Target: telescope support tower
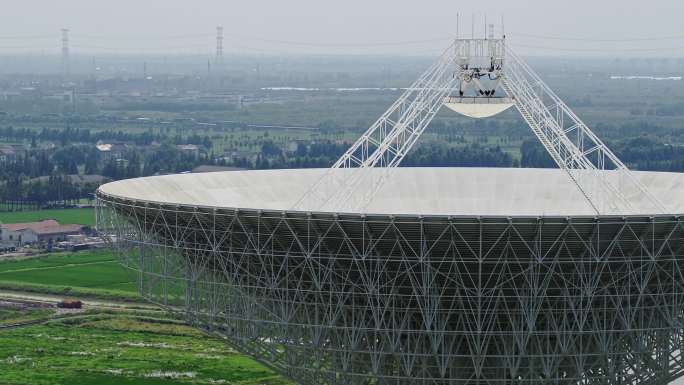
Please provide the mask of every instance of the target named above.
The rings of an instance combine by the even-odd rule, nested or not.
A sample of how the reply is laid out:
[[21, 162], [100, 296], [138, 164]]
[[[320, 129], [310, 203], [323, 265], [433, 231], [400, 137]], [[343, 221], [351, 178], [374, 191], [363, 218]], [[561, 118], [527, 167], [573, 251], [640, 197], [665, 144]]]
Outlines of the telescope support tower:
[[[312, 206], [325, 211], [336, 211], [354, 199], [353, 206], [361, 210], [371, 201], [384, 182], [391, 174], [391, 169], [397, 167], [415, 144], [444, 103], [454, 103], [451, 94], [458, 93], [457, 99], [462, 97], [469, 87], [474, 89], [476, 96], [490, 103], [499, 87], [503, 90], [554, 161], [568, 176], [595, 210], [597, 215], [608, 212], [628, 213], [633, 211], [636, 202], [647, 202], [654, 215], [666, 212], [664, 205], [640, 182], [634, 177], [626, 166], [541, 79], [523, 59], [502, 39], [456, 39], [430, 67], [401, 96], [333, 165], [330, 170], [307, 191], [292, 209], [296, 210]], [[375, 167], [385, 167], [386, 171], [380, 175], [363, 171]], [[339, 168], [355, 169], [347, 173], [334, 173]], [[494, 86], [488, 90], [482, 83], [489, 80]], [[365, 193], [357, 193], [363, 185]]]

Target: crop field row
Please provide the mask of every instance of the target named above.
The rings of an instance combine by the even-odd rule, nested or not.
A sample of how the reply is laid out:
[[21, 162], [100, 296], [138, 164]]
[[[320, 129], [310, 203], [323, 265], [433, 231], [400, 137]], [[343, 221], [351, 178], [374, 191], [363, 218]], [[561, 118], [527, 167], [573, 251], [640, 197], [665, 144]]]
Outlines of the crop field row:
[[50, 317], [55, 312], [51, 309], [42, 307], [4, 306], [0, 305], [0, 328], [7, 325], [11, 325], [26, 322], [44, 319]]
[[[84, 313], [59, 319], [55, 318], [46, 323], [0, 330], [0, 385], [115, 384], [166, 385], [194, 384], [287, 385], [288, 381], [249, 358], [233, 350], [222, 340], [209, 336], [163, 312], [151, 310], [134, 310], [135, 306], [115, 311], [91, 308]], [[120, 266], [110, 249], [58, 254], [48, 254], [28, 259], [0, 262], [0, 288], [79, 296], [86, 298], [99, 297], [130, 300], [137, 298], [130, 273]], [[20, 309], [0, 306], [0, 326], [56, 316], [53, 309]]]
[[47, 254], [29, 259], [13, 261], [7, 261], [0, 263], [0, 288], [55, 294], [83, 295], [113, 299], [122, 299], [129, 300], [137, 298], [136, 289], [131, 272], [120, 266], [112, 252], [108, 250], [98, 250], [73, 253], [55, 254]]
[[4, 224], [31, 222], [47, 219], [52, 219], [56, 220], [61, 224], [79, 224], [89, 226], [94, 226], [95, 222], [94, 214], [94, 210], [90, 208], [76, 208], [74, 209], [57, 209], [30, 211], [0, 212], [0, 223], [6, 223]]
[[9, 385], [14, 384], [32, 385], [127, 384], [152, 385], [201, 384], [281, 385], [289, 384], [286, 380], [251, 359], [232, 350], [222, 341], [208, 336], [172, 320], [156, 319], [118, 314], [91, 314], [87, 316], [51, 322], [47, 324], [0, 331], [0, 383]]

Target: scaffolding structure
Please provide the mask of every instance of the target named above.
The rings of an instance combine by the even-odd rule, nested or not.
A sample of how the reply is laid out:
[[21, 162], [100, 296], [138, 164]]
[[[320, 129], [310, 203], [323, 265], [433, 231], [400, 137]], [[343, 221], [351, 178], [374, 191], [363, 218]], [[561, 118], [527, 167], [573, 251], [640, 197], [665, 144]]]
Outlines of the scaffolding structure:
[[[608, 213], [629, 213], [638, 205], [649, 204], [651, 213], [662, 214], [667, 212], [666, 206], [650, 193], [648, 189], [635, 178], [627, 167], [543, 81], [532, 69], [506, 42], [505, 37], [497, 38], [485, 38], [456, 39], [428, 69], [390, 106], [332, 166], [329, 172], [313, 185], [291, 209], [297, 210], [314, 203], [320, 211], [337, 211], [350, 204], [361, 210], [375, 198], [375, 194], [416, 143], [431, 121], [444, 104], [458, 112], [458, 103], [466, 102], [470, 110], [477, 101], [490, 108], [497, 103], [501, 106], [514, 105], [524, 120], [559, 168], [563, 170], [599, 216]], [[368, 195], [356, 193], [362, 185], [375, 186]], [[383, 168], [387, 171], [380, 178], [367, 170], [374, 168]], [[334, 169], [351, 168], [353, 172], [342, 177]], [[463, 98], [468, 91], [475, 93], [473, 98]], [[497, 90], [507, 98], [496, 97]], [[608, 178], [611, 174], [617, 176], [613, 182]]]
[[[226, 339], [233, 346], [301, 384], [446, 385], [572, 384], [595, 385], [665, 384], [684, 374], [681, 352], [684, 345], [684, 219], [671, 213], [505, 43], [491, 35], [488, 39], [457, 39], [427, 71], [326, 172], [281, 209], [228, 209], [225, 202], [200, 205], [194, 198], [217, 198], [222, 192], [202, 191], [197, 196], [182, 190], [180, 181], [157, 185], [134, 182], [112, 194], [106, 185], [97, 190], [97, 228], [136, 277], [139, 291], [146, 298], [183, 315], [192, 324]], [[590, 208], [575, 215], [507, 215], [505, 208], [520, 201], [502, 203], [496, 215], [436, 215], [373, 213], [365, 209], [387, 179], [400, 172], [398, 166], [444, 103], [464, 103], [464, 87], [474, 85], [488, 98], [494, 97], [498, 86], [521, 115], [572, 184], [558, 192], [560, 205], [573, 198]], [[454, 198], [458, 187], [428, 195], [405, 179], [401, 180], [419, 201]], [[531, 188], [528, 204], [543, 211]], [[485, 74], [495, 87], [482, 86]], [[171, 185], [177, 195], [161, 193]], [[250, 207], [265, 203], [255, 198]], [[463, 198], [474, 205], [474, 195]], [[532, 178], [527, 184], [545, 183]]]
[[124, 264], [136, 274], [140, 293], [150, 300], [183, 314], [190, 323], [226, 339], [234, 346], [301, 384], [663, 384], [684, 374], [681, 353], [684, 340], [684, 222], [674, 216], [584, 217], [471, 217], [364, 215], [230, 209], [159, 203], [117, 197], [98, 191], [97, 229], [106, 234]]

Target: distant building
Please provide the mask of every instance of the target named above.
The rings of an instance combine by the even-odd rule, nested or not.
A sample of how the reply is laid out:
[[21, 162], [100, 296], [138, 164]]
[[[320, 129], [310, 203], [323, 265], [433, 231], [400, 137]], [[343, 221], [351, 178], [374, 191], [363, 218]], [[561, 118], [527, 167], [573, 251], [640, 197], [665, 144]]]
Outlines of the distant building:
[[17, 157], [16, 154], [15, 150], [10, 146], [0, 146], [0, 163], [10, 163], [15, 161]]
[[200, 151], [199, 146], [192, 144], [185, 144], [181, 145], [177, 145], [176, 147], [178, 151], [185, 155], [188, 155], [196, 159], [200, 156], [199, 155]]
[[115, 161], [116, 166], [121, 169], [124, 168], [126, 168], [128, 166], [129, 162], [127, 159], [123, 158], [116, 158]]
[[299, 145], [298, 141], [289, 141], [285, 146], [285, 152], [289, 154], [295, 153], [298, 149]]
[[18, 159], [25, 154], [26, 150], [23, 145], [0, 145], [0, 164], [5, 163], [9, 163], [14, 162]]
[[98, 152], [98, 160], [102, 163], [109, 161], [111, 159], [118, 159], [123, 158], [125, 153], [128, 148], [128, 144], [118, 142], [106, 143], [101, 141], [97, 141], [96, 148]]
[[224, 158], [228, 161], [234, 161], [238, 159], [244, 159], [248, 161], [254, 161], [257, 157], [258, 153], [251, 151], [243, 151], [236, 149], [224, 149]]
[[23, 223], [13, 224], [4, 224], [0, 225], [0, 242], [19, 245], [32, 244], [51, 244], [55, 242], [67, 240], [68, 236], [82, 234], [84, 226], [72, 224], [66, 225], [59, 224], [56, 220], [45, 220], [38, 222]]
[[302, 145], [305, 148], [309, 146], [314, 143], [312, 140], [304, 140], [301, 139], [297, 140], [292, 140], [285, 144], [284, 151], [289, 154], [293, 154], [297, 152]]

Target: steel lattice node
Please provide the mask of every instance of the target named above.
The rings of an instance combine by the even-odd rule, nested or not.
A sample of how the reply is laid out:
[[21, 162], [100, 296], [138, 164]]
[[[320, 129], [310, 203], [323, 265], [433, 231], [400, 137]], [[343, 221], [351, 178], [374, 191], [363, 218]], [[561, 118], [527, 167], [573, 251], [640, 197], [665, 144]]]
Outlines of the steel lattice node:
[[[140, 292], [148, 299], [185, 315], [190, 323], [227, 339], [230, 344], [302, 384], [664, 384], [682, 375], [684, 225], [678, 216], [649, 214], [647, 205], [626, 214], [597, 216], [562, 170], [509, 169], [398, 168], [363, 213], [342, 210], [337, 213], [288, 209], [326, 170], [284, 170], [175, 175], [119, 181], [102, 186], [98, 191], [97, 223], [126, 266], [136, 274]], [[635, 172], [634, 176], [677, 210], [684, 206], [678, 187], [684, 183], [684, 174]]]

